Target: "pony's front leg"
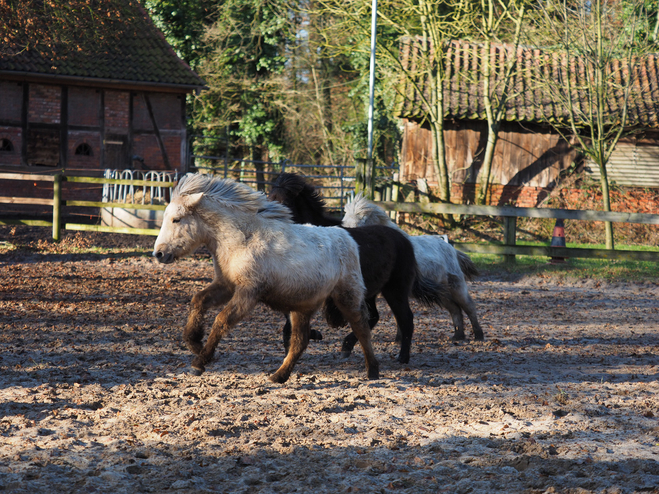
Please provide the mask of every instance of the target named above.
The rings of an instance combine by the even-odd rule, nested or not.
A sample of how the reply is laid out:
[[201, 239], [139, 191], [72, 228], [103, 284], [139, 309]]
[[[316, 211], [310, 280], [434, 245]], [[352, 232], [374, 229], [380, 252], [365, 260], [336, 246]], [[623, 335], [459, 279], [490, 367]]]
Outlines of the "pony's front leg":
[[191, 303], [190, 311], [184, 331], [183, 338], [188, 348], [195, 354], [199, 354], [203, 347], [202, 342], [204, 334], [203, 322], [205, 314], [209, 308], [223, 304], [230, 300], [232, 295], [233, 290], [226, 286], [216, 282], [213, 283], [193, 296]]
[[291, 329], [290, 342], [287, 355], [279, 369], [269, 378], [272, 382], [279, 383], [283, 383], [288, 380], [295, 364], [308, 345], [310, 332], [310, 321], [313, 313], [290, 312], [288, 319], [290, 321]]
[[371, 333], [368, 321], [369, 313], [366, 302], [362, 302], [361, 306], [354, 306], [354, 300], [358, 299], [358, 295], [347, 292], [342, 301], [341, 298], [335, 300], [337, 306], [350, 324], [354, 335], [361, 344], [365, 359], [366, 365], [367, 375], [369, 379], [379, 379], [379, 364], [374, 353], [371, 342]]
[[221, 338], [227, 334], [230, 328], [234, 326], [248, 315], [257, 303], [257, 298], [249, 291], [237, 289], [227, 304], [216, 318], [214, 322], [206, 343], [192, 363], [193, 371], [196, 375], [201, 375], [205, 370], [205, 366], [213, 357], [216, 348]]

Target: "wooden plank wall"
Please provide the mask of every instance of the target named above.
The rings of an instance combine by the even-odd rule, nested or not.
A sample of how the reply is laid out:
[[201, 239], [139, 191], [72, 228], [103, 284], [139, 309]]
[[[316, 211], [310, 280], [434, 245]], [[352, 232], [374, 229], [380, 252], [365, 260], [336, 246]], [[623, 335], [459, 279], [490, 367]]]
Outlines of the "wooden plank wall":
[[[546, 187], [551, 187], [559, 176], [560, 171], [570, 166], [577, 154], [557, 134], [542, 128], [523, 127], [515, 123], [505, 123], [500, 133], [493, 163], [492, 176], [492, 183], [504, 185]], [[447, 149], [447, 160], [453, 183], [464, 184], [475, 184], [487, 138], [485, 122], [473, 121], [447, 122], [445, 137]], [[401, 181], [408, 181], [424, 178], [431, 184], [437, 184], [432, 162], [432, 137], [429, 129], [409, 120], [405, 120], [402, 153]]]

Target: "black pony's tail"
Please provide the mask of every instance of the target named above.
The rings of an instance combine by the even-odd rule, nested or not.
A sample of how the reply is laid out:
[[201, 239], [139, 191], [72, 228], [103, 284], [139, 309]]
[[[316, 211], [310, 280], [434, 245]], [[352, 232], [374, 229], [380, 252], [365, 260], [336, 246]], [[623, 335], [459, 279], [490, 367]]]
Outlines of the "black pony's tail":
[[438, 305], [444, 307], [446, 300], [450, 300], [450, 288], [445, 284], [437, 282], [424, 276], [417, 270], [417, 274], [412, 289], [412, 297], [423, 305], [427, 306]]
[[347, 322], [341, 312], [335, 304], [331, 297], [326, 300], [324, 306], [324, 314], [326, 321], [330, 327], [335, 328], [340, 328], [346, 326]]
[[456, 249], [457, 256], [459, 265], [461, 270], [464, 275], [466, 280], [471, 281], [480, 274], [474, 263], [468, 255]]

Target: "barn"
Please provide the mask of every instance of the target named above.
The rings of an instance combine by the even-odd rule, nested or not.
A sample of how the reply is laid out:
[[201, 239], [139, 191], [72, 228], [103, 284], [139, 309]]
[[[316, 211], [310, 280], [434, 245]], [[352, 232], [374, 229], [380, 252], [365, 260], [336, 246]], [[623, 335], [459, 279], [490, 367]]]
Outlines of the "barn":
[[[134, 0], [73, 0], [69, 2], [22, 2], [19, 8], [0, 7], [4, 25], [0, 30], [0, 172], [43, 174], [62, 172], [69, 175], [102, 176], [106, 170], [185, 171], [187, 150], [186, 96], [205, 88], [205, 83], [173, 50], [139, 3]], [[0, 181], [0, 195], [42, 196], [49, 193], [37, 183], [24, 183], [26, 190], [17, 190], [17, 182]], [[100, 200], [100, 187], [82, 187], [74, 188], [75, 184], [66, 184], [69, 199]], [[6, 214], [12, 206], [2, 204]]]
[[[558, 134], [548, 122], [560, 120], [565, 109], [544, 102], [528, 76], [529, 71], [522, 70], [513, 82], [514, 97], [508, 101], [493, 160], [489, 204], [534, 207], [540, 204], [555, 187], [559, 186], [568, 169], [576, 169], [593, 181], [599, 180], [599, 171], [596, 165], [585, 160]], [[487, 137], [487, 121], [482, 98], [482, 77], [478, 67], [484, 46], [474, 43], [454, 40], [447, 49], [447, 77], [444, 84], [446, 157], [452, 186], [452, 202], [473, 203]], [[638, 76], [637, 87], [643, 87], [642, 96], [630, 110], [630, 125], [635, 133], [619, 142], [608, 166], [609, 180], [617, 185], [640, 189], [659, 188], [659, 57], [651, 55], [639, 60], [635, 72]], [[402, 79], [395, 111], [402, 121], [403, 138], [399, 178], [405, 183], [425, 179], [431, 187], [438, 183], [432, 164], [432, 139], [422, 103], [409, 80]], [[409, 38], [402, 46], [401, 59], [405, 67], [412, 70], [420, 55]], [[518, 48], [518, 58], [528, 68], [542, 55], [537, 49]], [[493, 61], [503, 60], [512, 49], [510, 45], [492, 44], [490, 54]], [[428, 92], [428, 80], [422, 77], [417, 82], [422, 91]]]

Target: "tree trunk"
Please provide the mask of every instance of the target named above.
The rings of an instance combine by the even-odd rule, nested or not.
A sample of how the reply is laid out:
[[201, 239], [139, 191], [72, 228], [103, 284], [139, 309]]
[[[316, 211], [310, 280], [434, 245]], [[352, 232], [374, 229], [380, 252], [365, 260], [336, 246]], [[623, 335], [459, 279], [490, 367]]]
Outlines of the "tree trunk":
[[[611, 211], [610, 198], [610, 193], [608, 181], [608, 174], [606, 169], [606, 165], [599, 164], [602, 195], [603, 207], [604, 211], [609, 212]], [[614, 245], [613, 226], [612, 222], [605, 222], [605, 237], [606, 249], [611, 249], [612, 251], [615, 247]]]
[[477, 205], [482, 205], [486, 204], [490, 180], [492, 164], [496, 145], [498, 138], [499, 125], [488, 125], [488, 133], [486, 147], [481, 168], [479, 175], [479, 188], [475, 201]]

